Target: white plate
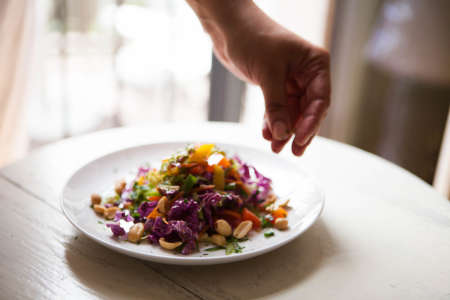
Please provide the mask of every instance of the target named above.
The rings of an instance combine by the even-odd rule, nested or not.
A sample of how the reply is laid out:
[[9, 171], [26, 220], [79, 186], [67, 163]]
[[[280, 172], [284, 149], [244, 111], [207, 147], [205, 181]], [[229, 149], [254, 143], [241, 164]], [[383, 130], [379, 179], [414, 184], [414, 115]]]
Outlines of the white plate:
[[263, 233], [252, 232], [247, 241], [240, 244], [245, 247], [242, 253], [226, 255], [223, 250], [211, 252], [202, 251], [189, 255], [182, 255], [164, 250], [159, 247], [144, 242], [139, 245], [113, 239], [111, 232], [105, 225], [98, 222], [103, 219], [96, 215], [90, 207], [90, 195], [95, 192], [99, 193], [111, 190], [116, 180], [132, 175], [136, 168], [149, 162], [152, 167], [159, 168], [160, 161], [186, 145], [186, 141], [177, 143], [165, 143], [153, 144], [126, 149], [104, 156], [89, 163], [78, 170], [68, 181], [63, 190], [61, 198], [61, 206], [64, 213], [71, 223], [82, 232], [92, 239], [111, 249], [128, 255], [146, 260], [162, 263], [182, 265], [203, 265], [233, 262], [257, 256], [280, 247], [297, 237], [313, 224], [323, 210], [324, 198], [323, 194], [306, 174], [293, 163], [274, 154], [242, 146], [216, 143], [218, 147], [226, 151], [228, 155], [238, 154], [243, 160], [256, 167], [258, 171], [272, 179], [274, 192], [282, 199], [290, 199], [291, 210], [288, 215], [289, 229], [283, 232], [276, 230], [273, 237], [265, 238]]

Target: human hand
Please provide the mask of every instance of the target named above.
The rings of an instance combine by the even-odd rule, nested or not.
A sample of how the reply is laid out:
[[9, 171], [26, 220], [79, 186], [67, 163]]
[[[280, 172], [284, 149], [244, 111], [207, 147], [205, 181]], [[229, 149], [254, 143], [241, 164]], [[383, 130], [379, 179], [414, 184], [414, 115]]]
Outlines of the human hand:
[[262, 133], [264, 138], [270, 141], [272, 149], [275, 153], [279, 153], [293, 135], [292, 152], [297, 156], [302, 155], [306, 148], [317, 133], [321, 122], [325, 116], [330, 102], [330, 81], [329, 58], [328, 52], [309, 43], [275, 22], [263, 12], [251, 1], [210, 1], [197, 8], [199, 16], [205, 16], [203, 24], [205, 28], [210, 34], [212, 38], [216, 55], [225, 66], [238, 77], [246, 81], [260, 86], [264, 95], [265, 107], [265, 113]]

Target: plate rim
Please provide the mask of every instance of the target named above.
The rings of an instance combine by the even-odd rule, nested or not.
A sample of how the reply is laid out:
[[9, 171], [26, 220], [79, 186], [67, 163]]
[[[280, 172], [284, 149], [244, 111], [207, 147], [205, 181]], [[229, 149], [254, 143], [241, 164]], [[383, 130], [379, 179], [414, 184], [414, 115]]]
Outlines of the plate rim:
[[[116, 245], [105, 242], [94, 234], [82, 228], [71, 217], [64, 205], [64, 194], [69, 183], [79, 171], [94, 162], [105, 157], [141, 147], [155, 145], [189, 143], [211, 143], [244, 148], [270, 155], [271, 153], [252, 146], [229, 143], [218, 141], [192, 141], [190, 138], [185, 140], [173, 140], [144, 143], [120, 149], [103, 154], [86, 162], [81, 166], [74, 170], [65, 182], [59, 194], [59, 206], [67, 220], [80, 232], [95, 242], [116, 252], [140, 259], [163, 264], [178, 265], [188, 265], [192, 266], [199, 265], [212, 265], [236, 262], [252, 258], [275, 250], [287, 244], [300, 236], [316, 222], [323, 212], [325, 205], [325, 194], [322, 188], [317, 183], [315, 179], [299, 166], [295, 165], [295, 168], [304, 173], [319, 195], [320, 203], [318, 203], [319, 207], [311, 217], [309, 223], [297, 232], [275, 244], [259, 249], [252, 250], [248, 252], [237, 253], [232, 255], [215, 256], [211, 257], [203, 256], [202, 257], [178, 256], [169, 257], [156, 255], [151, 253], [144, 254]], [[289, 158], [278, 156], [278, 159], [293, 162]]]

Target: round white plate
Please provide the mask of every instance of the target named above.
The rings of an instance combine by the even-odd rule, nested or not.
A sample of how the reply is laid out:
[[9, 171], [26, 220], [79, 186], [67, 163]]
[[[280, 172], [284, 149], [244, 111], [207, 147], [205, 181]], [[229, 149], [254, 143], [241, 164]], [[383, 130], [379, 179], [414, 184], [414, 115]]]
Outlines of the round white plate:
[[[112, 190], [115, 182], [119, 179], [133, 177], [138, 167], [149, 163], [153, 167], [159, 168], [161, 160], [169, 156], [177, 150], [183, 148], [188, 142], [179, 142], [175, 143], [166, 143], [152, 144], [126, 149], [106, 155], [89, 163], [78, 170], [68, 181], [63, 189], [61, 200], [61, 206], [64, 213], [71, 223], [90, 238], [113, 250], [142, 259], [162, 263], [182, 265], [203, 265], [225, 263], [247, 259], [262, 254], [280, 247], [297, 237], [313, 224], [322, 211], [324, 203], [324, 197], [321, 191], [305, 173], [290, 161], [274, 154], [242, 146], [216, 143], [218, 147], [226, 151], [228, 155], [237, 154], [242, 159], [252, 165], [263, 174], [272, 179], [274, 192], [282, 199], [289, 199], [291, 208], [288, 215], [289, 229], [285, 231], [280, 231], [273, 229], [275, 233], [274, 237], [266, 238], [262, 232], [252, 232], [249, 236], [249, 240], [240, 244], [245, 247], [241, 253], [226, 255], [224, 250], [210, 252], [202, 251], [188, 255], [183, 255], [167, 251], [146, 242], [139, 245], [114, 239], [109, 228], [102, 224], [105, 220], [96, 215], [90, 207], [90, 195], [95, 192], [100, 193]], [[212, 247], [205, 244], [201, 249]], [[267, 228], [263, 232], [272, 230]]]

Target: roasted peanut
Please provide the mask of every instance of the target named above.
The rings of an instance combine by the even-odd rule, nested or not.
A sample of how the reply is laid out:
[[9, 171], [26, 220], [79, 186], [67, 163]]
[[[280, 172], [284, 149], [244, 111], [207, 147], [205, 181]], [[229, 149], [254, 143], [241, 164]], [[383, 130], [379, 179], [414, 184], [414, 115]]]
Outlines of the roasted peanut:
[[219, 246], [226, 246], [226, 242], [227, 244], [225, 237], [219, 234], [213, 234], [211, 237], [211, 242]]
[[233, 235], [235, 238], [240, 239], [244, 238], [252, 228], [253, 224], [253, 222], [249, 220], [248, 220], [241, 222], [234, 230]]
[[105, 211], [105, 207], [104, 206], [99, 204], [95, 204], [93, 207], [94, 211], [99, 214], [104, 214]]
[[102, 200], [101, 196], [98, 194], [92, 194], [91, 197], [91, 204], [93, 205], [100, 204]]
[[210, 240], [210, 239], [209, 235], [205, 232], [204, 233], [200, 233], [198, 239], [201, 242], [209, 242]]
[[137, 243], [143, 235], [144, 231], [144, 224], [142, 223], [137, 223], [131, 227], [128, 233], [128, 241], [135, 243]]
[[168, 212], [169, 208], [169, 202], [166, 196], [163, 196], [158, 202], [157, 207], [158, 211], [162, 214], [164, 214]]
[[118, 181], [115, 186], [115, 192], [119, 195], [121, 195], [126, 186], [126, 184], [125, 180], [120, 180], [122, 181]]
[[113, 207], [106, 208], [104, 212], [104, 217], [109, 220], [114, 218], [116, 213], [119, 209], [119, 208], [115, 206], [111, 206]]
[[230, 225], [227, 221], [223, 219], [220, 219], [215, 222], [215, 230], [220, 234], [227, 237], [228, 235], [229, 237], [232, 233], [232, 229]]
[[124, 209], [128, 209], [132, 204], [131, 202], [125, 202], [124, 204], [123, 202], [123, 207]]
[[164, 238], [160, 238], [159, 241], [160, 246], [168, 250], [172, 250], [182, 245], [182, 243], [181, 241], [175, 242], [167, 242]]
[[283, 230], [288, 228], [288, 220], [285, 218], [277, 218], [275, 221], [274, 226], [276, 229]]

